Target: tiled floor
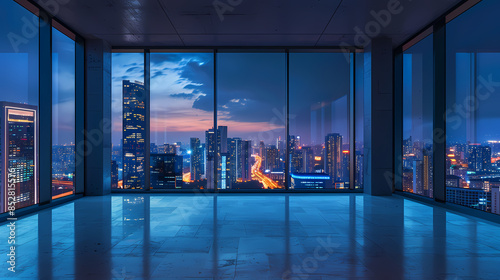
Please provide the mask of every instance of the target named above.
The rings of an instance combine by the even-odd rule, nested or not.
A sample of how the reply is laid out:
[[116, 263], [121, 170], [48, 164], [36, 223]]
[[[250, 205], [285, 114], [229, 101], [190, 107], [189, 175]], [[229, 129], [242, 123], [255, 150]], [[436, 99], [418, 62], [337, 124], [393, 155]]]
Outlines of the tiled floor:
[[477, 219], [454, 214], [442, 208], [428, 206], [400, 197], [373, 197], [360, 194], [282, 195], [145, 195], [129, 194], [100, 197], [88, 197], [18, 220], [16, 231], [16, 273], [7, 271], [8, 229], [4, 224], [0, 228], [0, 261], [2, 265], [0, 279], [242, 279], [448, 279], [500, 279], [500, 226]]

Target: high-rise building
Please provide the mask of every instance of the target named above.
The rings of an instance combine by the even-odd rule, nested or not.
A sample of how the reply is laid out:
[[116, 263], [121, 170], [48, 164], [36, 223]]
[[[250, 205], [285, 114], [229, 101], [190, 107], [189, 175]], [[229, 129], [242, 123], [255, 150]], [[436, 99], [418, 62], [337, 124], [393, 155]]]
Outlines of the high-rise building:
[[424, 165], [422, 160], [417, 160], [413, 161], [413, 193], [421, 195], [423, 195], [423, 189]]
[[[38, 203], [38, 183], [37, 179], [38, 167], [37, 142], [37, 107], [29, 105], [4, 102], [0, 102], [0, 118], [1, 122], [0, 137], [0, 148], [1, 196], [1, 206], [2, 212], [8, 211], [8, 191], [14, 191], [16, 204], [16, 209], [32, 205]], [[14, 183], [9, 182], [14, 179]]]
[[325, 169], [326, 173], [330, 176], [333, 182], [338, 182], [342, 181], [342, 135], [335, 133], [333, 134], [328, 134], [325, 139]]
[[145, 119], [144, 84], [138, 81], [132, 82], [125, 80], [123, 82], [123, 167], [123, 189], [136, 189], [144, 187], [145, 171], [144, 165], [145, 163]]
[[433, 177], [432, 156], [432, 151], [425, 149], [423, 152], [423, 158], [422, 162], [423, 166], [422, 165], [423, 171], [422, 169], [423, 174], [422, 183], [423, 184], [422, 189], [422, 195], [429, 197], [433, 197]]
[[242, 163], [241, 159], [242, 155], [242, 142], [241, 138], [232, 138], [228, 139], [228, 150], [230, 162], [230, 171], [231, 183], [233, 183], [237, 181], [242, 178], [242, 168], [241, 170]]
[[231, 186], [231, 171], [230, 167], [231, 165], [230, 158], [230, 154], [226, 153], [221, 153], [220, 159], [220, 163], [219, 163], [217, 172], [218, 174], [218, 185], [220, 189], [229, 189]]
[[214, 172], [214, 168], [216, 152], [216, 134], [214, 128], [205, 131], [205, 175], [207, 179], [207, 189], [215, 189], [214, 182], [215, 184]]
[[302, 147], [300, 150], [301, 154], [302, 164], [301, 173], [314, 173], [315, 160], [313, 148], [311, 147]]
[[362, 188], [364, 187], [363, 166], [364, 157], [361, 151], [356, 151], [355, 164], [356, 169], [355, 174], [355, 188]]
[[226, 126], [218, 126], [217, 135], [217, 139], [218, 149], [219, 153], [227, 153], [228, 145], [227, 139], [228, 131], [228, 127]]
[[250, 140], [244, 140], [240, 143], [242, 143], [241, 154], [241, 168], [242, 176], [241, 178], [243, 182], [252, 180], [251, 179], [251, 170], [252, 172], [251, 158], [252, 144]]
[[496, 184], [491, 186], [491, 212], [495, 214], [500, 214], [500, 194], [499, 187], [500, 189], [500, 184], [497, 182]]
[[468, 167], [469, 171], [481, 172], [485, 172], [490, 171], [491, 167], [491, 148], [488, 146], [484, 146], [477, 144], [469, 144], [467, 154], [468, 152]]
[[111, 188], [113, 189], [117, 189], [118, 187], [118, 166], [116, 161], [114, 160], [112, 160], [111, 163]]
[[279, 171], [280, 169], [279, 151], [278, 150], [275, 145], [270, 145], [272, 146], [267, 147], [265, 151], [266, 157], [265, 164], [265, 168], [266, 170], [275, 171]]
[[350, 161], [350, 151], [348, 150], [343, 150], [342, 153], [342, 181], [348, 184], [350, 184]]
[[266, 146], [264, 142], [265, 141], [260, 141], [259, 146], [259, 156], [260, 156], [262, 161], [262, 165], [261, 167], [262, 169], [266, 169]]
[[191, 138], [190, 141], [190, 152], [191, 150], [190, 159], [190, 179], [194, 181], [201, 180], [202, 171], [201, 166], [202, 168], [202, 155], [203, 157], [201, 143], [199, 138]]
[[169, 189], [182, 188], [183, 184], [182, 176], [183, 174], [183, 157], [173, 154], [151, 154], [151, 171], [150, 180], [151, 188], [156, 189]]

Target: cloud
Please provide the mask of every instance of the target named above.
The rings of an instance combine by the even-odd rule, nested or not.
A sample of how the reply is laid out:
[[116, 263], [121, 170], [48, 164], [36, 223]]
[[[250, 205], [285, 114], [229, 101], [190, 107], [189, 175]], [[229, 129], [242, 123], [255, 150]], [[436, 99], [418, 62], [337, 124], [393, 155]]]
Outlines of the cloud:
[[176, 98], [188, 99], [189, 100], [193, 99], [195, 96], [194, 94], [186, 93], [180, 93], [176, 94], [170, 94], [171, 97]]

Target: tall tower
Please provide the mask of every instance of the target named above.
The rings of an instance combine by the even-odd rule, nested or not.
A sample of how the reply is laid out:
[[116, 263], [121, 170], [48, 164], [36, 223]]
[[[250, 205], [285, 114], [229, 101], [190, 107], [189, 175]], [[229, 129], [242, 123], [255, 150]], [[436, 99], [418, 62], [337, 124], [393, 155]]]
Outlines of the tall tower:
[[325, 172], [332, 178], [333, 182], [341, 181], [342, 177], [342, 135], [335, 133], [333, 134], [328, 134], [325, 138]]
[[199, 138], [190, 138], [190, 148], [191, 152], [190, 165], [190, 179], [196, 181], [201, 179], [201, 175], [202, 173], [201, 169], [202, 163], [202, 150], [201, 143]]
[[205, 175], [207, 179], [207, 189], [215, 189], [214, 182], [215, 184], [214, 171], [214, 165], [216, 153], [216, 136], [214, 128], [205, 131], [205, 152], [206, 156], [205, 163]]
[[230, 159], [230, 170], [231, 182], [233, 183], [235, 182], [242, 177], [242, 172], [241, 168], [242, 164], [241, 160], [242, 152], [242, 142], [241, 138], [232, 138], [228, 139], [228, 151]]
[[[8, 208], [8, 191], [15, 191], [16, 209], [32, 205], [38, 203], [38, 189], [36, 176], [38, 171], [37, 140], [37, 110], [36, 106], [5, 102], [0, 102], [0, 150], [1, 198], [1, 206], [2, 212], [7, 212]], [[14, 179], [13, 184], [10, 180]]]
[[123, 166], [123, 189], [135, 189], [142, 188], [145, 183], [145, 170], [144, 166], [145, 160], [145, 121], [144, 84], [138, 81], [132, 82], [125, 80], [123, 82]]
[[250, 158], [251, 160], [251, 153], [252, 145], [250, 140], [243, 140], [242, 142], [241, 155], [241, 160], [242, 180], [243, 182], [252, 180], [251, 179], [251, 170], [252, 168]]

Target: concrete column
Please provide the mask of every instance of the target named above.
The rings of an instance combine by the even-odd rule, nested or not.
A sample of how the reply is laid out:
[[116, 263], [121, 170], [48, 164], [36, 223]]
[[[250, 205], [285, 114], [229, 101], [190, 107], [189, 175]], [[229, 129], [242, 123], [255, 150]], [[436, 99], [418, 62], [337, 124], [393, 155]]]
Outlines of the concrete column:
[[394, 126], [393, 121], [394, 117], [393, 98], [393, 55], [392, 40], [389, 38], [376, 38], [372, 40], [371, 44], [365, 51], [365, 93], [364, 132], [365, 154], [364, 160], [365, 188], [365, 193], [378, 196], [387, 196], [391, 195], [393, 191], [394, 181], [393, 160], [394, 162]]
[[111, 48], [109, 44], [102, 40], [97, 39], [85, 40], [85, 68], [86, 78], [85, 83], [86, 87], [85, 98], [85, 195], [105, 195], [111, 193]]

